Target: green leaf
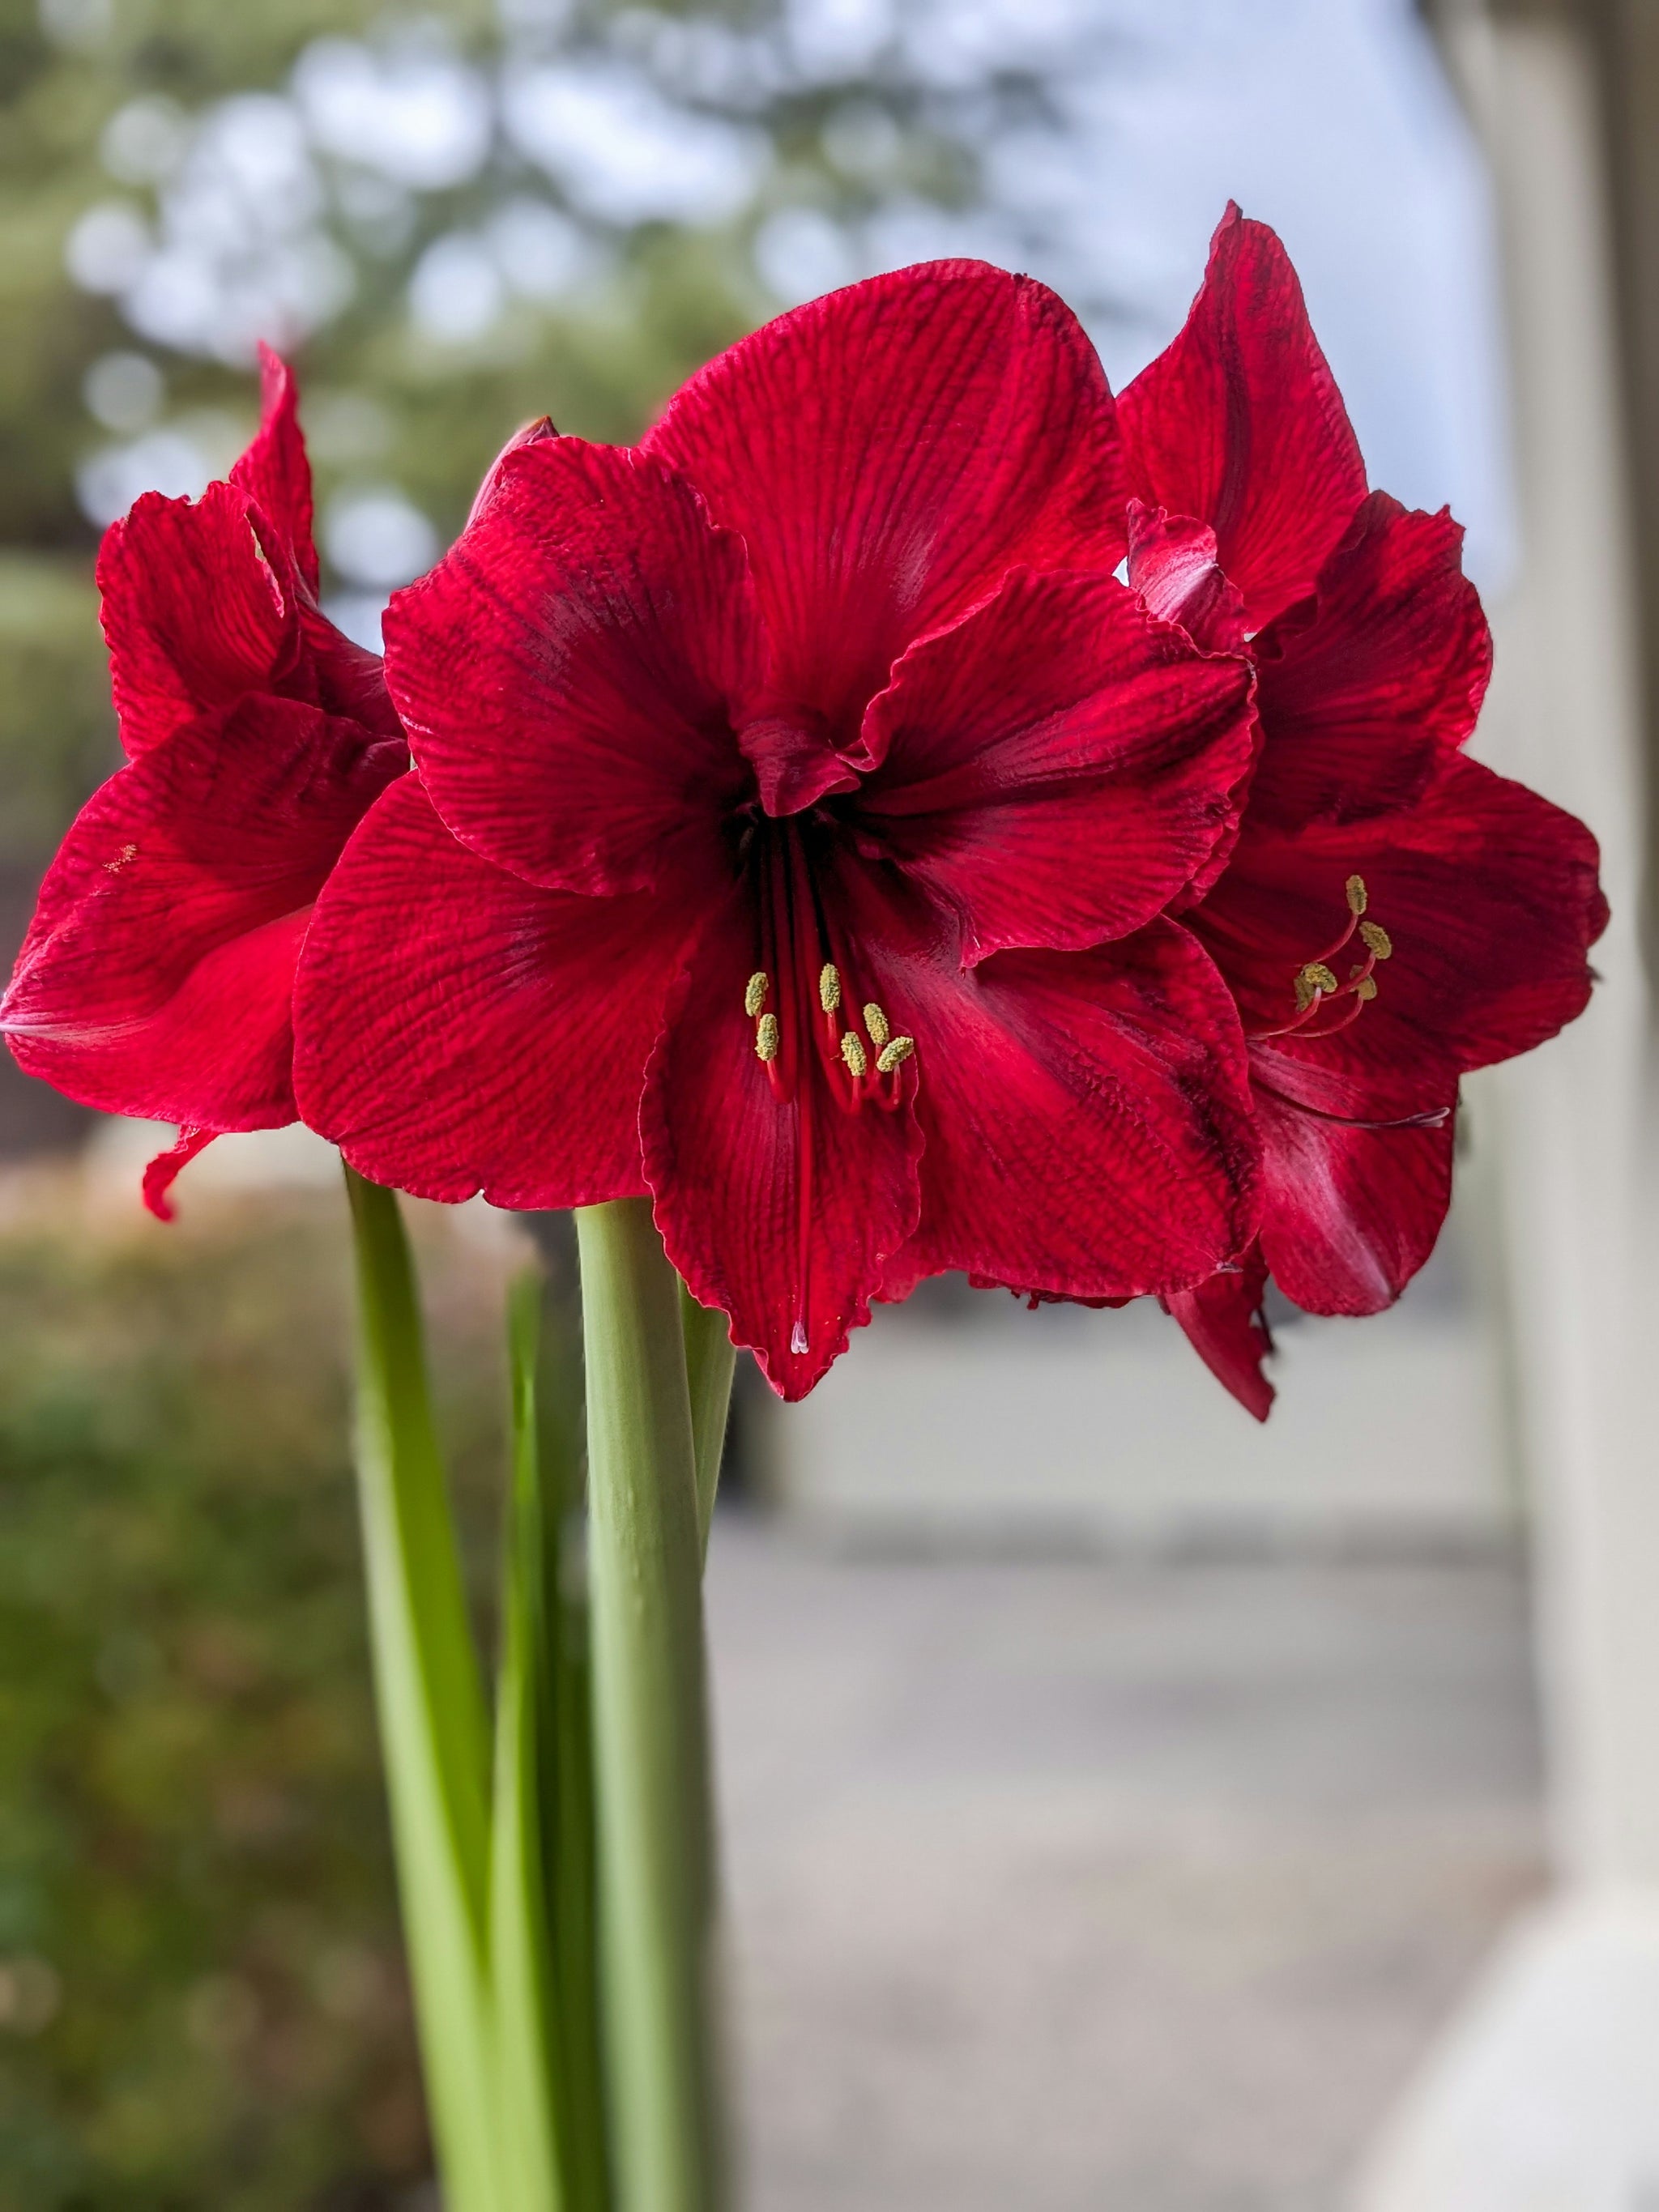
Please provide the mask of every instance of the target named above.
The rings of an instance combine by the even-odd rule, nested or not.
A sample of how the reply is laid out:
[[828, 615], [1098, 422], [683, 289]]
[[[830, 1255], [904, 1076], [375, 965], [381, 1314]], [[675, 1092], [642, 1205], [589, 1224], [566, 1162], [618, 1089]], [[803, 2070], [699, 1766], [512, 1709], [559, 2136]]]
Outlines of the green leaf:
[[467, 1613], [444, 1472], [433, 1419], [412, 1265], [396, 1195], [347, 1170], [359, 1292], [357, 1459], [376, 1690], [405, 1931], [432, 2123], [450, 2212], [518, 2212], [498, 2183], [489, 1980], [489, 1735], [482, 1682]]
[[722, 2199], [713, 1985], [714, 1856], [708, 1753], [696, 1468], [678, 1280], [665, 1257], [646, 1200], [627, 1200], [578, 1210], [586, 1364], [594, 1739], [607, 2076], [621, 2212], [714, 2212]]

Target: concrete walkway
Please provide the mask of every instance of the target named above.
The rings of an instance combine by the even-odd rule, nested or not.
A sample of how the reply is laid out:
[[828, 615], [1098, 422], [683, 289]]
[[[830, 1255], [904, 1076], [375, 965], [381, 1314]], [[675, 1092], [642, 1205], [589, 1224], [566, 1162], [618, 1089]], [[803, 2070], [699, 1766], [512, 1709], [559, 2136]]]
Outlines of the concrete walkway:
[[1538, 1784], [1520, 1577], [1504, 1564], [856, 1560], [806, 1549], [782, 1528], [721, 1516], [709, 1581], [732, 1966], [750, 2212], [1339, 2212], [1355, 2157], [1507, 1917], [1541, 1885]]

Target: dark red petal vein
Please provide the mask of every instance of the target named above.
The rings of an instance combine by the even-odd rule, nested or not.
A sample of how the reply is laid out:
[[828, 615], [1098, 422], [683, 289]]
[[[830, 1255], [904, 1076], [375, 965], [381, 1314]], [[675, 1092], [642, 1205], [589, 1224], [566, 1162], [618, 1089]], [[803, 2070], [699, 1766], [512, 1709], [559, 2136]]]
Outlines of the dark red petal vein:
[[869, 280], [786, 314], [712, 362], [677, 395], [644, 444], [692, 477], [717, 520], [743, 533], [775, 653], [778, 696], [820, 710], [835, 745], [853, 746], [865, 702], [884, 684], [891, 662], [919, 635], [957, 618], [1016, 565], [1114, 569], [1124, 550], [1121, 467], [1113, 402], [1094, 349], [1068, 308], [1042, 285], [976, 262], [932, 263]]
[[433, 1200], [460, 1200], [482, 1189], [492, 1203], [518, 1207], [566, 1206], [642, 1194], [637, 1121], [646, 1064], [688, 926], [684, 911], [655, 896], [595, 897], [544, 890], [481, 860], [448, 834], [413, 775], [387, 791], [354, 836], [316, 908], [295, 991], [295, 1087], [303, 1119], [337, 1144], [364, 1176]]
[[521, 446], [502, 456], [482, 510], [446, 559], [421, 582], [394, 597], [386, 620], [387, 680], [434, 806], [453, 832], [483, 857], [548, 888], [611, 894], [719, 872], [719, 816], [744, 776], [728, 709], [758, 687], [762, 649], [741, 542], [711, 526], [696, 494], [658, 459], [558, 437]]
[[1236, 819], [1236, 796], [1254, 754], [1250, 667], [1243, 659], [1200, 656], [1182, 630], [1149, 617], [1133, 593], [1109, 577], [1018, 571], [961, 624], [911, 647], [866, 716], [866, 749], [883, 763], [861, 791], [860, 808], [886, 853], [958, 915], [968, 962], [1008, 947], [1079, 948], [1127, 934], [1154, 918], [1188, 883]]

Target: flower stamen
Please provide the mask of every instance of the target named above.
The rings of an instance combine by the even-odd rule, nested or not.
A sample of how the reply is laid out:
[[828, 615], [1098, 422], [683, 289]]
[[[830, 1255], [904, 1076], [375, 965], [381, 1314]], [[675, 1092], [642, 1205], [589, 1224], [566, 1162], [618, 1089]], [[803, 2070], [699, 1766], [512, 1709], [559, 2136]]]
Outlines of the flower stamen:
[[[1251, 1042], [1297, 1034], [1311, 1042], [1334, 1036], [1358, 1018], [1364, 1006], [1377, 997], [1377, 985], [1373, 971], [1379, 962], [1392, 957], [1394, 948], [1389, 932], [1381, 925], [1366, 918], [1370, 895], [1363, 878], [1356, 873], [1346, 878], [1345, 897], [1350, 918], [1346, 927], [1334, 943], [1302, 966], [1293, 980], [1294, 1018], [1279, 1026], [1246, 1034]], [[1340, 983], [1330, 963], [1357, 933], [1366, 948], [1367, 959], [1350, 967], [1347, 982]], [[1325, 1002], [1351, 997], [1353, 1002], [1338, 1019], [1321, 1028], [1308, 1027]]]

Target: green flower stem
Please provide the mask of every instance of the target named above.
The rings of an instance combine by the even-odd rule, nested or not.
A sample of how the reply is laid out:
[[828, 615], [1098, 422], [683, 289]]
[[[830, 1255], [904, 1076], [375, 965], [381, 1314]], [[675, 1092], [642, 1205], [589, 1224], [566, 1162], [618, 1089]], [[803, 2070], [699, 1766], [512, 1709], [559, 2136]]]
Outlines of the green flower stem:
[[707, 1741], [696, 1465], [678, 1284], [642, 1199], [583, 1208], [577, 1214], [584, 1302], [589, 1459], [589, 1547], [605, 2029], [619, 2212], [717, 2212], [720, 2154], [712, 1994], [713, 1843]]
[[544, 1782], [554, 1752], [549, 1705], [559, 1623], [549, 1614], [557, 1594], [556, 1527], [547, 1528], [537, 1377], [542, 1284], [533, 1271], [511, 1286], [508, 1313], [512, 1465], [502, 1581], [501, 1646], [495, 1711], [495, 1753], [489, 1905], [490, 1954], [497, 2045], [498, 2147], [502, 2180], [512, 2212], [566, 2212], [559, 2124], [568, 2118], [548, 1881], [556, 1886], [561, 1869], [549, 1863]]
[[561, 2068], [560, 2148], [568, 2212], [608, 2212], [611, 2202], [600, 2044], [590, 1637], [586, 1568], [585, 1482], [580, 1294], [574, 1280], [575, 1238], [571, 1226], [569, 1282], [562, 1269], [543, 1293], [544, 1327], [538, 1366], [543, 1513], [550, 1542], [546, 1707], [552, 1738], [543, 1777], [543, 1818], [548, 1858], [549, 1907], [558, 2014], [556, 2041]]
[[695, 1446], [699, 1534], [702, 1554], [706, 1555], [726, 1437], [736, 1358], [726, 1316], [717, 1309], [704, 1309], [683, 1285], [682, 1314]]
[[444, 1474], [433, 1419], [412, 1266], [396, 1195], [345, 1170], [355, 1240], [359, 1300], [357, 1458], [376, 1690], [404, 1925], [434, 2134], [451, 2212], [516, 2212], [501, 2190], [490, 2052], [492, 2039], [489, 1964], [489, 1741], [482, 1681], [469, 1624]]

